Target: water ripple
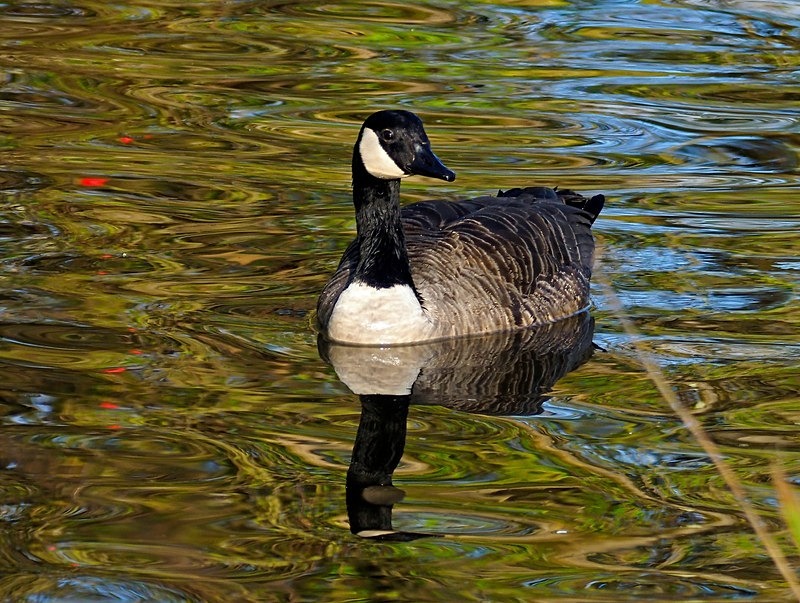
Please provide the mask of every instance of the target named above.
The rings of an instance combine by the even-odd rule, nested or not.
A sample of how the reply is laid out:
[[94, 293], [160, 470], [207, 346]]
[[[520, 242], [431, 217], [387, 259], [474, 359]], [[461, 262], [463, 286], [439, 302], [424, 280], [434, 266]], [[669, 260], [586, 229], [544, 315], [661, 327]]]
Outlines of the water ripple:
[[[1, 583], [11, 599], [240, 600], [337, 600], [343, 593], [384, 592], [405, 600], [602, 599], [785, 596], [710, 465], [655, 391], [602, 293], [597, 294], [600, 352], [556, 385], [542, 414], [522, 419], [471, 416], [472, 399], [453, 407], [411, 406], [405, 455], [392, 479], [408, 496], [394, 507], [396, 528], [435, 535], [395, 546], [355, 540], [347, 535], [345, 477], [358, 421], [356, 406], [319, 358], [309, 321], [316, 294], [354, 230], [348, 165], [354, 137], [363, 118], [377, 107], [404, 107], [421, 113], [438, 154], [460, 174], [456, 185], [404, 181], [405, 199], [482, 193], [528, 181], [608, 193], [609, 202], [595, 229], [604, 246], [598, 259], [655, 360], [665, 367], [678, 393], [718, 439], [769, 524], [778, 525], [774, 492], [764, 478], [780, 447], [790, 468], [796, 457], [796, 327], [798, 139], [798, 11], [792, 1], [546, 2], [281, 2], [109, 3], [78, 1], [0, 3], [0, 97], [4, 130], [0, 138], [0, 239], [3, 243], [0, 340], [0, 471], [7, 497], [0, 506], [0, 564], [18, 572]], [[464, 595], [463, 584], [478, 574], [494, 577]]]
[[367, 1], [356, 6], [349, 3], [313, 2], [307, 2], [294, 4], [286, 3], [278, 8], [282, 14], [304, 17], [319, 15], [330, 18], [360, 22], [394, 23], [420, 25], [439, 25], [454, 22], [455, 18], [452, 12], [414, 3], [388, 2]]
[[46, 187], [51, 184], [50, 178], [40, 173], [16, 169], [18, 170], [0, 170], [0, 190], [4, 193], [19, 193], [35, 191]]

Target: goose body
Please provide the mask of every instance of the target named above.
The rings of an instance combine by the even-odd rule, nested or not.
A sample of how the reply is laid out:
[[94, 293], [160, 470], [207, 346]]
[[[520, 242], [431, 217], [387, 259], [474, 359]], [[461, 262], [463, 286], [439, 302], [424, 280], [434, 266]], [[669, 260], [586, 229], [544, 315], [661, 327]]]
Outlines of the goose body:
[[353, 196], [356, 213], [357, 237], [346, 249], [339, 265], [318, 299], [317, 320], [323, 336], [336, 342], [366, 345], [404, 344], [515, 329], [554, 322], [585, 310], [589, 304], [589, 285], [594, 253], [591, 225], [605, 202], [602, 194], [587, 199], [576, 193], [541, 187], [519, 188], [489, 196], [459, 201], [423, 201], [399, 208], [400, 178], [416, 174], [452, 181], [456, 177], [433, 153], [419, 117], [407, 111], [379, 111], [365, 120], [353, 151]]

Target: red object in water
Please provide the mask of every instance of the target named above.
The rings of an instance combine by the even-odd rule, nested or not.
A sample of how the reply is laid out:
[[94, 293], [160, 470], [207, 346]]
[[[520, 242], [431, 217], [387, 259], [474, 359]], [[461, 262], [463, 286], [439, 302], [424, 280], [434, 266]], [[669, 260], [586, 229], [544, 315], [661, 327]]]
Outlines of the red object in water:
[[89, 187], [102, 187], [108, 182], [109, 178], [101, 177], [81, 177], [78, 182], [80, 186]]
[[115, 367], [113, 368], [103, 369], [102, 373], [111, 374], [117, 374], [122, 373], [126, 371], [126, 367]]
[[134, 142], [134, 138], [127, 136], [122, 136], [117, 140], [123, 144], [130, 144]]
[[99, 404], [100, 408], [105, 409], [111, 410], [120, 409], [119, 405], [109, 401], [104, 401]]

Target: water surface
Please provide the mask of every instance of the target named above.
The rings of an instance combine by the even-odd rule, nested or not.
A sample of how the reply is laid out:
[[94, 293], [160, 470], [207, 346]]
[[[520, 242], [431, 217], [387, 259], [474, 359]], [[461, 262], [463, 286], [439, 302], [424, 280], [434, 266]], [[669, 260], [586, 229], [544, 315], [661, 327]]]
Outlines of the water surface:
[[[792, 600], [789, 591], [712, 463], [651, 382], [605, 288], [594, 290], [594, 354], [545, 392], [532, 363], [500, 387], [382, 405], [358, 399], [320, 357], [309, 312], [355, 228], [349, 190], [349, 154], [361, 120], [377, 108], [403, 107], [421, 114], [437, 153], [459, 176], [455, 183], [406, 180], [404, 199], [467, 196], [523, 184], [558, 185], [609, 197], [595, 228], [600, 245], [596, 282], [610, 282], [643, 342], [680, 397], [721, 448], [768, 528], [795, 562], [798, 554], [784, 528], [769, 468], [778, 460], [794, 486], [800, 486], [798, 283], [800, 247], [800, 8], [791, 0], [412, 2], [62, 2], [0, 3], [0, 553], [0, 598], [12, 601], [458, 601]], [[353, 536], [344, 491], [360, 421], [374, 416], [394, 435], [405, 429], [392, 483], [406, 495], [390, 509], [392, 530], [426, 537], [386, 542]]]

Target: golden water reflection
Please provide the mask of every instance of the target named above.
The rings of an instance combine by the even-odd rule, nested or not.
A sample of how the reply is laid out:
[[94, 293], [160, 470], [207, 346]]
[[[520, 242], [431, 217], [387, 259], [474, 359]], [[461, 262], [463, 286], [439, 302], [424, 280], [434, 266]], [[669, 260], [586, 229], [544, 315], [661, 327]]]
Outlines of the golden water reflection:
[[[602, 292], [595, 292], [594, 333], [595, 354], [564, 356], [572, 372], [492, 347], [458, 383], [442, 352], [423, 372], [405, 417], [405, 446], [390, 479], [406, 496], [392, 511], [393, 531], [432, 536], [393, 544], [352, 537], [345, 484], [363, 408], [319, 354], [310, 310], [354, 230], [348, 162], [359, 123], [378, 107], [402, 107], [419, 112], [442, 159], [459, 171], [457, 184], [404, 181], [405, 200], [480, 194], [519, 185], [560, 185], [610, 199], [595, 228], [601, 248], [596, 272], [611, 282], [648, 348], [682, 399], [721, 447], [765, 522], [792, 555], [770, 474], [777, 457], [792, 485], [800, 484], [798, 422], [798, 156], [798, 14], [792, 2], [425, 2], [103, 2], [80, 0], [66, 3], [7, 2], [0, 6], [0, 264], [0, 600], [212, 601], [363, 600], [462, 601], [700, 599], [786, 600], [787, 591], [710, 462], [658, 394]], [[372, 406], [380, 428], [400, 430], [403, 408]], [[372, 501], [393, 502], [394, 490], [376, 491]]]

